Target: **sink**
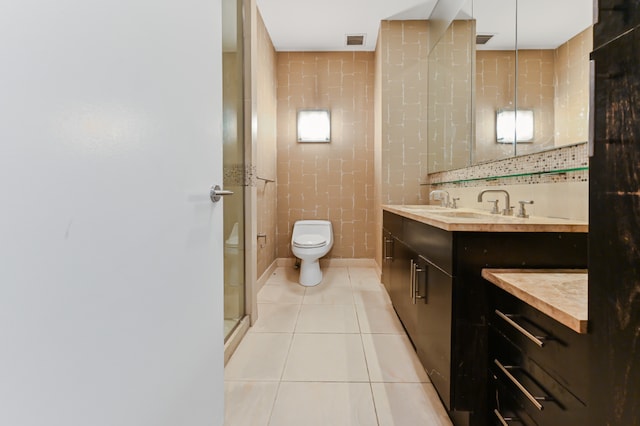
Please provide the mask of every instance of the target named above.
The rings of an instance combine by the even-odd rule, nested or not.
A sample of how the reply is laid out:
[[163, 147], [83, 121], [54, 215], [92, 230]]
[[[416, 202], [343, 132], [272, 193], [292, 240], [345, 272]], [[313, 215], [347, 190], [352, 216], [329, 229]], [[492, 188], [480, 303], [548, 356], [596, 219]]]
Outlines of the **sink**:
[[399, 207], [401, 207], [406, 210], [411, 211], [421, 212], [426, 211], [443, 210], [447, 208], [441, 206], [435, 205], [403, 205]]
[[481, 219], [485, 219], [499, 217], [501, 216], [464, 211], [441, 211], [432, 213], [441, 216], [456, 218]]

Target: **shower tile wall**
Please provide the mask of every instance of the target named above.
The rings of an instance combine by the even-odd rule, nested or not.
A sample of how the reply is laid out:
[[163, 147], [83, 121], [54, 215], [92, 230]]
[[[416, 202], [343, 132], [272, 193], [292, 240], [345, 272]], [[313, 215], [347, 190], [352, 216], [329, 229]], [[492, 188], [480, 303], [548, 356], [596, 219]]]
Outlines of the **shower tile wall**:
[[[277, 151], [277, 257], [291, 257], [290, 240], [294, 222], [303, 219], [328, 219], [332, 222], [335, 242], [328, 256], [334, 258], [373, 258], [375, 249], [373, 208], [374, 156], [373, 136], [374, 128], [373, 116], [374, 54], [370, 52], [277, 52], [277, 59], [278, 131]], [[296, 112], [304, 108], [330, 108], [332, 123], [331, 143], [296, 143]]]
[[[257, 138], [257, 156], [256, 163], [257, 177], [276, 181], [277, 135], [277, 77], [276, 73], [277, 63], [277, 55], [261, 16], [258, 11], [257, 27], [258, 59], [257, 68], [257, 113], [258, 117]], [[257, 242], [257, 277], [260, 277], [276, 258], [276, 229], [277, 225], [276, 194], [276, 182], [268, 182], [263, 179], [255, 179], [257, 194], [257, 232], [265, 235], [265, 238], [259, 238]]]

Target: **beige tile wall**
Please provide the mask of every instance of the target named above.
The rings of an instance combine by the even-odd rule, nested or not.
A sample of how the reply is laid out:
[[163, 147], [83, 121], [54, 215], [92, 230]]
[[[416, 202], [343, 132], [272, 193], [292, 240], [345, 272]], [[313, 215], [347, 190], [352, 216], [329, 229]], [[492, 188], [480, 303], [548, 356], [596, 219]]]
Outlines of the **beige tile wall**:
[[374, 93], [374, 240], [376, 241], [374, 257], [378, 266], [381, 267], [382, 263], [382, 247], [380, 242], [382, 238], [382, 211], [381, 207], [382, 191], [382, 92], [382, 64], [381, 37], [378, 37], [375, 53], [375, 70]]
[[[334, 245], [328, 257], [339, 258], [373, 258], [375, 247], [374, 235], [373, 194], [374, 171], [373, 162], [373, 110], [374, 56], [373, 52], [277, 52], [278, 101], [277, 214], [277, 257], [291, 257], [290, 242], [292, 228], [295, 221], [303, 219], [328, 219], [333, 223]], [[332, 120], [332, 139], [330, 144], [301, 144], [296, 142], [296, 112], [302, 108], [330, 108]]]
[[[276, 181], [277, 137], [277, 82], [276, 69], [277, 55], [261, 16], [258, 11], [257, 34], [258, 52], [257, 79], [257, 157], [255, 162], [257, 177]], [[257, 242], [257, 276], [260, 277], [276, 258], [276, 229], [277, 225], [276, 192], [276, 183], [257, 179], [257, 233], [266, 235], [266, 238], [259, 238]]]
[[[556, 146], [562, 146], [586, 141], [588, 136], [589, 70], [589, 54], [592, 48], [592, 30], [589, 28], [554, 50], [518, 50], [518, 108], [534, 109], [535, 131], [535, 141], [531, 144], [518, 144], [518, 155], [525, 154]], [[513, 146], [496, 143], [495, 124], [496, 109], [513, 106], [514, 87], [515, 51], [476, 51], [476, 152], [474, 161], [481, 162], [513, 156]]]
[[428, 25], [427, 21], [382, 21], [376, 51], [375, 112], [376, 122], [375, 126], [376, 168], [375, 233], [376, 249], [375, 256], [377, 263], [381, 265], [381, 235], [382, 223], [381, 204], [417, 204], [424, 201], [425, 192], [420, 185], [421, 177], [425, 175], [427, 170], [427, 59]]
[[382, 154], [381, 171], [381, 204], [415, 204], [421, 202], [420, 185], [421, 178], [426, 173], [427, 137], [427, 36], [427, 21], [382, 21], [380, 31], [379, 54], [381, 58], [381, 150]]
[[450, 25], [430, 54], [428, 67], [429, 83], [429, 118], [428, 137], [429, 143], [428, 162], [429, 172], [445, 170], [463, 167], [469, 164], [473, 139], [473, 112], [472, 97], [474, 85], [475, 25], [475, 20], [455, 20]]
[[588, 137], [589, 83], [589, 56], [593, 46], [593, 32], [591, 26], [589, 28], [577, 35], [555, 50], [555, 78], [557, 83], [555, 98], [555, 130], [556, 134], [555, 145], [559, 146], [587, 141]]
[[[513, 146], [509, 144], [497, 144], [496, 139], [495, 121], [497, 110], [503, 108], [514, 108], [514, 91], [515, 59], [516, 55], [514, 51], [476, 51], [476, 143], [475, 162], [481, 162], [514, 156]], [[540, 150], [544, 147], [553, 147], [554, 129], [554, 50], [519, 50], [518, 55], [518, 109], [534, 109], [535, 141], [531, 144], [518, 144], [519, 154]]]

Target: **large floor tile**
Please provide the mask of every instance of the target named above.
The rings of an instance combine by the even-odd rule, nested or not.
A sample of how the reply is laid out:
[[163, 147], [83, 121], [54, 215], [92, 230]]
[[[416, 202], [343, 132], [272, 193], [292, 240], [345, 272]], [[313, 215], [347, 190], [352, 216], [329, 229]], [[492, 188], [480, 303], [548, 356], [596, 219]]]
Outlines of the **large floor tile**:
[[299, 281], [299, 270], [296, 269], [290, 266], [284, 267], [277, 267], [272, 274], [265, 283], [265, 285], [272, 285], [282, 283], [286, 283], [297, 284]]
[[311, 381], [326, 382], [330, 381], [353, 382], [365, 382], [369, 380], [360, 334], [299, 334], [294, 335], [282, 378], [283, 381]]
[[353, 290], [354, 303], [358, 305], [369, 306], [391, 306], [391, 300], [387, 292], [382, 286], [380, 290], [366, 290], [361, 288], [355, 287]]
[[377, 272], [374, 268], [354, 267], [348, 267], [349, 274], [352, 287], [356, 288], [360, 288], [365, 290], [380, 291], [385, 289], [380, 282]]
[[269, 420], [278, 389], [279, 382], [225, 382], [224, 387], [225, 417], [224, 426], [264, 426], [268, 425]]
[[297, 383], [283, 382], [280, 386], [272, 414], [270, 425], [275, 426], [329, 426], [354, 426], [358, 425], [367, 426], [377, 425], [375, 410], [369, 383]]
[[330, 304], [337, 305], [341, 304], [346, 305], [353, 305], [354, 303], [353, 292], [351, 287], [335, 287], [322, 284], [314, 287], [308, 287], [307, 289], [302, 303], [307, 304]]
[[287, 356], [292, 338], [292, 334], [288, 333], [247, 333], [229, 361], [225, 369], [225, 380], [268, 381], [277, 381], [281, 378]]
[[347, 267], [331, 267], [329, 268], [322, 268], [323, 276], [322, 281], [320, 285], [325, 285], [331, 287], [349, 287], [351, 286], [349, 274]]
[[254, 325], [250, 329], [251, 332], [292, 332], [294, 331], [301, 304], [258, 303], [258, 319]]
[[418, 425], [441, 426], [448, 426], [452, 424], [433, 386], [429, 383], [372, 383], [372, 387], [377, 414], [380, 426], [413, 426]]
[[257, 303], [269, 303], [292, 304], [298, 304], [302, 303], [305, 293], [305, 288], [295, 283], [275, 283], [271, 285], [264, 285], [257, 295]]
[[302, 304], [295, 330], [296, 333], [359, 333], [360, 331], [354, 305], [324, 305]]
[[386, 334], [362, 334], [362, 338], [370, 377], [372, 382], [429, 382], [428, 377], [417, 356], [408, 338], [404, 335]]
[[359, 325], [361, 332], [369, 334], [374, 333], [399, 334], [405, 335], [404, 329], [392, 305], [364, 305], [358, 304], [356, 307]]

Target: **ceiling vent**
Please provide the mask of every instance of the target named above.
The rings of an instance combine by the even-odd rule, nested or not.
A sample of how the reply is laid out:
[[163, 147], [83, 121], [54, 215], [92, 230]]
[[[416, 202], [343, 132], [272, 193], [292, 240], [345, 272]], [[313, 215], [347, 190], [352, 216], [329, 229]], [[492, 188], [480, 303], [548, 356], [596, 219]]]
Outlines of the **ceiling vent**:
[[476, 35], [476, 44], [479, 45], [483, 45], [487, 43], [494, 35], [492, 34], [480, 34]]
[[352, 34], [350, 35], [346, 35], [346, 45], [349, 46], [363, 46], [365, 41], [365, 34]]

